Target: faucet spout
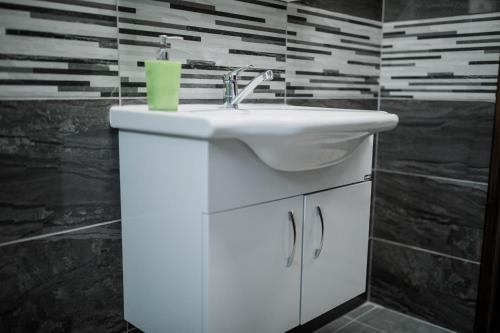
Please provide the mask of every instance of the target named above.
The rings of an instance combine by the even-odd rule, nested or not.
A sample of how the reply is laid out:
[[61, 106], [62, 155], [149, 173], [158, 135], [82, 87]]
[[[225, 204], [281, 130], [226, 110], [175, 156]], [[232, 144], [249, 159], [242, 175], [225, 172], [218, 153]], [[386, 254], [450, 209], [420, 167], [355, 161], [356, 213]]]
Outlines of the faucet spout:
[[268, 70], [253, 79], [238, 95], [234, 97], [231, 103], [236, 109], [238, 105], [238, 104], [247, 97], [250, 93], [254, 91], [255, 88], [263, 82], [265, 81], [269, 81], [273, 79], [273, 72], [270, 70]]
[[263, 82], [273, 80], [273, 72], [270, 70], [265, 71], [253, 79], [242, 91], [238, 93], [238, 73], [252, 66], [247, 66], [232, 72], [230, 74], [224, 75], [223, 80], [225, 84], [226, 88], [224, 99], [224, 104], [226, 108], [231, 109], [237, 109], [239, 103], [245, 99], [255, 88]]

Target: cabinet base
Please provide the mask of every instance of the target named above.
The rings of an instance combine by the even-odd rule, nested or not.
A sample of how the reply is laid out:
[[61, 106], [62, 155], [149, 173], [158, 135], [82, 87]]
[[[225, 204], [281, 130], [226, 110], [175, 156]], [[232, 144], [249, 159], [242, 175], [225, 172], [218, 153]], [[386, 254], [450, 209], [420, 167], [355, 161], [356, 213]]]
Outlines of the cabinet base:
[[331, 322], [347, 313], [352, 310], [353, 310], [367, 301], [367, 296], [366, 292], [365, 292], [346, 302], [340, 305], [318, 317], [302, 325], [296, 327], [286, 332], [287, 333], [310, 333], [315, 331]]

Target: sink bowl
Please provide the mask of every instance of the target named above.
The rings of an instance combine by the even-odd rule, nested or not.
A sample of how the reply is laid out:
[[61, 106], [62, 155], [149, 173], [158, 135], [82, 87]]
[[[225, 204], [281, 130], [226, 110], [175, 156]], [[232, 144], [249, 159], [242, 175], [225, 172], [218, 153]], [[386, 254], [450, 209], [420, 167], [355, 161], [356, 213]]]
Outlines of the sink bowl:
[[264, 163], [275, 169], [285, 171], [301, 171], [317, 169], [337, 164], [349, 157], [366, 137], [375, 133], [392, 129], [398, 124], [398, 116], [381, 111], [370, 111], [326, 108], [304, 107], [281, 105], [248, 104], [241, 105], [239, 110], [227, 110], [217, 105], [180, 105], [178, 112], [163, 112], [149, 111], [147, 105], [115, 106], [111, 108], [110, 117], [111, 126], [125, 130], [153, 133], [161, 135], [193, 138], [206, 140], [229, 139], [239, 140], [247, 144]]

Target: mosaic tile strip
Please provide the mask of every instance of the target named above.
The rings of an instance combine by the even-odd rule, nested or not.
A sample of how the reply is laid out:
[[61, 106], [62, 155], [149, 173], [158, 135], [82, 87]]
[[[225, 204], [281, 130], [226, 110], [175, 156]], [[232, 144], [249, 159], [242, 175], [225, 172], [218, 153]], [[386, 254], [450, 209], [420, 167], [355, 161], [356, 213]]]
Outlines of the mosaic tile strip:
[[495, 13], [459, 16], [434, 19], [391, 22], [383, 25], [383, 38], [381, 80], [382, 96], [403, 98], [453, 100], [475, 100], [494, 101], [500, 52], [500, 12]]
[[84, 1], [50, 0], [43, 1], [31, 0], [0, 0], [0, 98], [51, 97], [85, 98], [118, 96], [118, 88], [119, 84], [116, 18], [116, 0], [90, 0]]
[[182, 62], [183, 66], [180, 95], [181, 103], [205, 102], [218, 103], [222, 100], [223, 90], [222, 75], [228, 71], [251, 63], [256, 67], [244, 73], [241, 78], [241, 87], [245, 86], [257, 73], [270, 68], [275, 72], [275, 81], [262, 83], [246, 101], [275, 102], [283, 102], [285, 82], [286, 4], [276, 0], [245, 1], [239, 0], [183, 1], [178, 0], [164, 1], [145, 0], [140, 2], [129, 0], [119, 0], [119, 40], [121, 88], [123, 97], [145, 97], [144, 60], [156, 58], [159, 34], [175, 35], [184, 37], [184, 41], [176, 41], [169, 53], [170, 59]]
[[287, 98], [372, 98], [377, 96], [380, 58], [380, 49], [382, 24], [377, 21], [294, 4], [289, 4], [288, 9], [287, 70]]

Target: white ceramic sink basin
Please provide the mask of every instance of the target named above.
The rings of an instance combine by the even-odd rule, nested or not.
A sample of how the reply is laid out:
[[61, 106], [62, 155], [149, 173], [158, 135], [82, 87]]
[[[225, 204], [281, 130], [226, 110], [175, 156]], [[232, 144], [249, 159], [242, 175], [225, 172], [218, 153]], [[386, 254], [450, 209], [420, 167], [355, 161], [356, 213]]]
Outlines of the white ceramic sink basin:
[[357, 148], [366, 137], [377, 132], [393, 129], [398, 124], [398, 116], [381, 111], [369, 111], [273, 105], [241, 105], [239, 110], [227, 110], [215, 105], [181, 105], [178, 112], [167, 112], [149, 111], [146, 105], [115, 106], [111, 108], [110, 117], [111, 126], [123, 130], [146, 132], [169, 136], [178, 136], [208, 140], [225, 139], [235, 139], [246, 143], [264, 163], [277, 170], [290, 171], [303, 171], [326, 167], [343, 161]]

